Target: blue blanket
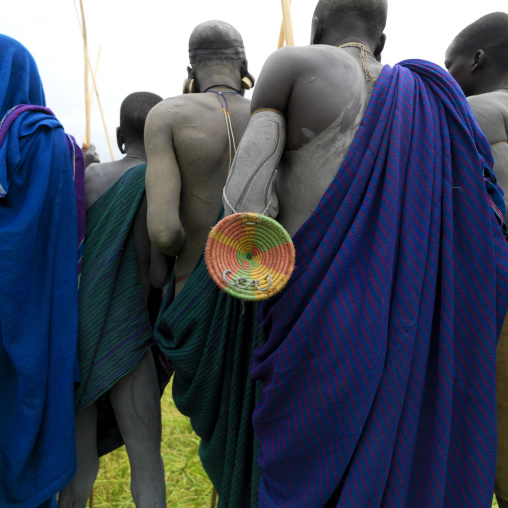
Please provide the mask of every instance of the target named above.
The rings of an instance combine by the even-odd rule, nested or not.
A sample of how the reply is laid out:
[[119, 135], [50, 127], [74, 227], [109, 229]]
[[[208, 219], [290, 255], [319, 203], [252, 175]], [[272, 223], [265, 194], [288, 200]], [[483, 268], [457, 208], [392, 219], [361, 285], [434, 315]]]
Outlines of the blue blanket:
[[[382, 71], [357, 135], [344, 162], [316, 210], [296, 234], [297, 267], [284, 293], [263, 305], [261, 315], [269, 340], [256, 351], [252, 375], [263, 382], [263, 391], [252, 420], [261, 444], [259, 506], [364, 508], [369, 507], [491, 507], [496, 459], [495, 357], [497, 339], [508, 305], [508, 247], [488, 198], [483, 167], [493, 165], [490, 149], [459, 87], [447, 73], [435, 65], [420, 61], [408, 61]], [[489, 176], [489, 190], [500, 207], [498, 188]]]
[[[71, 480], [76, 470], [74, 416], [74, 389], [77, 339], [78, 255], [78, 234], [76, 200], [73, 179], [73, 163], [66, 136], [60, 123], [44, 106], [44, 96], [35, 64], [26, 49], [11, 39], [0, 35], [0, 100], [2, 121], [0, 155], [0, 439], [0, 507], [33, 508], [49, 500]], [[19, 104], [28, 104], [13, 110]]]

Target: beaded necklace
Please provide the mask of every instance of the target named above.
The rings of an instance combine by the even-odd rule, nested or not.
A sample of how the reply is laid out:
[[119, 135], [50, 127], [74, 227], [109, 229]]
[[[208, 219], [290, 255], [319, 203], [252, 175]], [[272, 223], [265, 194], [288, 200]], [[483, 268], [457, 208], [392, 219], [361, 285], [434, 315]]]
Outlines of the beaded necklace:
[[[224, 114], [228, 136], [229, 150], [229, 160], [228, 175], [231, 168], [233, 159], [236, 154], [237, 149], [230, 115], [228, 103], [226, 95], [229, 94], [236, 94], [240, 95], [240, 92], [236, 90], [229, 92], [224, 92], [207, 89], [203, 93], [215, 93], [221, 105]], [[233, 88], [226, 85], [213, 85], [216, 86], [226, 86], [229, 88]]]
[[376, 76], [371, 72], [366, 59], [365, 53], [367, 53], [374, 58], [376, 58], [372, 52], [364, 44], [357, 42], [347, 42], [337, 47], [341, 48], [350, 47], [355, 47], [361, 50], [360, 56], [361, 58], [363, 68], [366, 75], [367, 81], [371, 81], [375, 84], [377, 80]]

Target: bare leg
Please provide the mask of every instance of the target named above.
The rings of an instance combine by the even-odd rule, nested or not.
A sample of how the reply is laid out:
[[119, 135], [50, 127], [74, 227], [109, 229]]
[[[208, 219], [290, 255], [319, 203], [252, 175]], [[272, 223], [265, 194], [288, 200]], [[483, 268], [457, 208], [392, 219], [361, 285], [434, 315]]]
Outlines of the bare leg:
[[508, 508], [508, 318], [506, 318], [498, 340], [496, 360], [496, 373], [497, 407], [498, 441], [495, 491], [499, 506], [503, 508]]
[[78, 469], [75, 476], [67, 487], [60, 493], [58, 503], [58, 508], [85, 508], [99, 469], [99, 458], [97, 452], [97, 405], [94, 403], [75, 415], [76, 426], [77, 456]]
[[164, 468], [160, 450], [161, 442], [161, 420], [160, 395], [156, 371], [151, 351], [148, 351], [134, 370], [120, 380], [110, 391], [110, 400], [128, 453], [131, 469], [131, 492], [135, 503], [138, 508], [161, 508], [166, 506], [166, 496]]

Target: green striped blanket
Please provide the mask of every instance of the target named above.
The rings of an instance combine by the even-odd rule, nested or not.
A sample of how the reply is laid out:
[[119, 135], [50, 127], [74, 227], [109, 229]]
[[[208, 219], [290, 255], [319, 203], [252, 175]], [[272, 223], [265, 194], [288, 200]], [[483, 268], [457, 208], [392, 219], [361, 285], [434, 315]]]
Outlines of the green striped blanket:
[[[106, 453], [122, 444], [106, 393], [119, 379], [131, 371], [154, 342], [153, 333], [139, 280], [137, 256], [132, 226], [145, 192], [146, 163], [127, 171], [87, 212], [87, 222], [79, 300], [79, 324], [78, 357], [81, 379], [75, 390], [75, 406], [78, 411], [99, 400], [99, 413], [98, 446], [100, 454]], [[101, 443], [103, 435], [106, 442]]]
[[243, 303], [221, 291], [210, 278], [202, 257], [176, 300], [172, 301], [173, 287], [169, 288], [156, 327], [156, 340], [163, 353], [167, 355], [174, 369], [173, 398], [180, 412], [189, 417], [194, 430], [201, 439], [200, 456], [204, 468], [219, 494], [219, 507], [245, 508], [258, 506], [259, 469], [256, 460], [258, 446], [253, 433], [252, 415], [260, 390], [249, 374], [253, 352], [263, 342], [263, 334], [256, 321], [258, 305], [251, 302]]

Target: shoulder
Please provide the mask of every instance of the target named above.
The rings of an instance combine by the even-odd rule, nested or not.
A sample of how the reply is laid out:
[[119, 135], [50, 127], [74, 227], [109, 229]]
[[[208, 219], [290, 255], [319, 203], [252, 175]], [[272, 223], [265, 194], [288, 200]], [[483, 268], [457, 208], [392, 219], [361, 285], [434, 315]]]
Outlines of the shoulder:
[[99, 163], [93, 163], [91, 164], [85, 168], [85, 184], [91, 183], [102, 171], [101, 169], [103, 164]]
[[201, 109], [206, 103], [202, 94], [187, 94], [168, 98], [159, 103], [154, 107], [150, 111], [147, 118], [147, 127], [152, 129], [160, 126], [166, 128], [177, 124], [184, 120], [193, 116], [197, 110]]
[[498, 92], [492, 92], [468, 97], [468, 102], [479, 125], [491, 145], [500, 142], [506, 141], [508, 120], [508, 108], [503, 106], [503, 99]]
[[503, 110], [499, 96], [496, 92], [487, 93], [468, 97], [467, 99], [470, 106], [482, 129], [488, 123], [503, 121]]
[[309, 80], [313, 81], [316, 76], [320, 76], [327, 72], [327, 69], [332, 69], [337, 74], [347, 70], [347, 66], [355, 68], [350, 55], [346, 52], [332, 46], [324, 45], [313, 45], [300, 47], [285, 47], [278, 50], [269, 57], [264, 65], [254, 91], [252, 102], [252, 111], [263, 108], [273, 108], [286, 115], [289, 102], [296, 86]]
[[264, 72], [269, 68], [272, 73], [279, 74], [285, 73], [300, 74], [306, 70], [310, 71], [315, 68], [319, 68], [323, 63], [331, 59], [336, 60], [341, 60], [348, 61], [348, 53], [339, 51], [334, 47], [326, 45], [309, 45], [311, 46], [293, 47], [284, 47], [276, 51], [270, 55], [265, 64], [262, 72]]
[[496, 92], [487, 93], [478, 95], [470, 96], [467, 99], [472, 109], [475, 114], [479, 113], [483, 116], [487, 115], [491, 116], [499, 117], [501, 114], [499, 106], [499, 98]]

